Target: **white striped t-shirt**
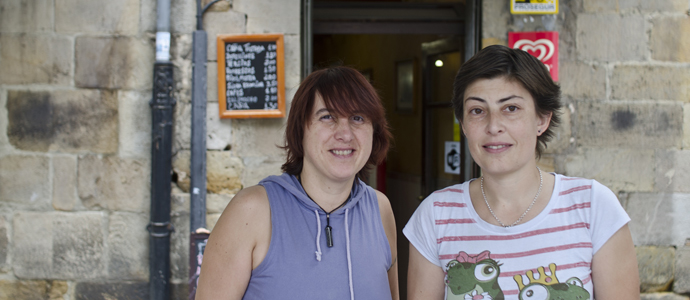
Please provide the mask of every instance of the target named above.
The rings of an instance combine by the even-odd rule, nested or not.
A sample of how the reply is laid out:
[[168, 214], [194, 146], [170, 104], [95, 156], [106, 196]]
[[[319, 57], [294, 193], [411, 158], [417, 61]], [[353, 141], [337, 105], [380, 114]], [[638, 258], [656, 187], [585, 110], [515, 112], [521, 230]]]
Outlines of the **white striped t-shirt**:
[[423, 256], [446, 272], [446, 299], [500, 299], [501, 294], [507, 299], [593, 299], [593, 287], [591, 277], [591, 264], [593, 255], [604, 245], [609, 238], [630, 220], [628, 216], [611, 190], [594, 180], [570, 177], [554, 174], [556, 178], [553, 194], [544, 210], [533, 219], [513, 227], [505, 228], [487, 223], [478, 216], [469, 197], [469, 181], [436, 191], [421, 203], [403, 230], [404, 234], [410, 242]]

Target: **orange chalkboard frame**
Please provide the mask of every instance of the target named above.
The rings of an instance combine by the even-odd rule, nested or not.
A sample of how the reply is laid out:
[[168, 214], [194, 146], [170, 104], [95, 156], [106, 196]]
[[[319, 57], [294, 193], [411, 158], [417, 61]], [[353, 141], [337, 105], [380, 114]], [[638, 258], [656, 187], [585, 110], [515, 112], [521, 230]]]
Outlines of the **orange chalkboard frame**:
[[[284, 43], [283, 34], [248, 34], [246, 35], [217, 35], [217, 42], [218, 91], [219, 113], [220, 118], [281, 118], [285, 116], [285, 98]], [[226, 94], [227, 83], [226, 78], [226, 43], [250, 43], [252, 42], [275, 42], [276, 46], [276, 65], [277, 89], [277, 109], [227, 109]]]

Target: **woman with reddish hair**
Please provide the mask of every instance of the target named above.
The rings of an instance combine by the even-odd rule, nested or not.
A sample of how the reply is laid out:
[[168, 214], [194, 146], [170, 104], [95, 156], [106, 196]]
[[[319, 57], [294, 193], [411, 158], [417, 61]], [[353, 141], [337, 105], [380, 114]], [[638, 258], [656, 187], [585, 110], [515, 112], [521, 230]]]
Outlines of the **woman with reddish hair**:
[[288, 156], [281, 176], [268, 176], [257, 185], [241, 190], [226, 207], [209, 238], [200, 275], [196, 299], [398, 299], [398, 285], [395, 223], [390, 203], [386, 196], [366, 185], [361, 179], [368, 169], [380, 163], [386, 156], [391, 138], [382, 104], [374, 88], [357, 70], [346, 67], [334, 67], [313, 72], [301, 84], [293, 99], [288, 117], [284, 148]]

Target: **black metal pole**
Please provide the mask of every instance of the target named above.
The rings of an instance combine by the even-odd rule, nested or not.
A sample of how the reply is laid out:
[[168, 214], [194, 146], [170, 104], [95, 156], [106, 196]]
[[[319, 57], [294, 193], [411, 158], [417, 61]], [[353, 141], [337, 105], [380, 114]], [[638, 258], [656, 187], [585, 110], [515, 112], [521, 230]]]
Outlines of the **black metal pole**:
[[150, 300], [165, 300], [170, 299], [170, 235], [173, 230], [170, 214], [171, 210], [171, 170], [173, 109], [176, 103], [172, 96], [173, 88], [173, 65], [169, 62], [156, 62], [154, 66], [154, 73], [153, 98], [150, 103], [152, 111], [151, 193], [150, 223], [148, 227], [150, 235], [150, 251], [149, 255], [150, 265]]

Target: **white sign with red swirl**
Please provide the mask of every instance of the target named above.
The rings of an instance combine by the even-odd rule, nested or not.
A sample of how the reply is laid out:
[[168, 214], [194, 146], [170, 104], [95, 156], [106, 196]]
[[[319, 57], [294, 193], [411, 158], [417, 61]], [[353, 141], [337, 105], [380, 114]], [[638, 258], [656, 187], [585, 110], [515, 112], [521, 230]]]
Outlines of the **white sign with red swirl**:
[[510, 32], [509, 37], [508, 46], [511, 48], [520, 49], [534, 56], [544, 63], [549, 70], [554, 81], [558, 81], [558, 32], [554, 31], [544, 31], [542, 32]]

